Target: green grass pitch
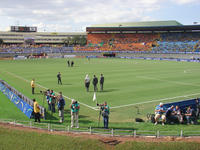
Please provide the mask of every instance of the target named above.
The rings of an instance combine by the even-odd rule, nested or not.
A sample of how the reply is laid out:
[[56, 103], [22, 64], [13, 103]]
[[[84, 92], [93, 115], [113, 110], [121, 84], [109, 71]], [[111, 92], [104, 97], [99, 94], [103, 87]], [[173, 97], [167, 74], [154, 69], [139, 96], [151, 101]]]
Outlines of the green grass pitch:
[[0, 137], [0, 141], [1, 149], [6, 150], [14, 149], [17, 150], [31, 149], [44, 150], [59, 150], [63, 149], [78, 150], [111, 150], [109, 149], [116, 150], [170, 150], [196, 150], [200, 149], [200, 143], [198, 142], [183, 142], [175, 141], [173, 142], [166, 139], [166, 141], [164, 142], [158, 142], [132, 141], [122, 142], [119, 144], [114, 146], [110, 146], [103, 143], [99, 140], [95, 138], [94, 139], [83, 137], [79, 137], [65, 136], [43, 133], [32, 132], [24, 131], [20, 131], [13, 129], [9, 129], [1, 126], [0, 131], [1, 135]]
[[[57, 92], [62, 91], [65, 96], [75, 99], [82, 103], [80, 111], [80, 121], [81, 125], [92, 125], [97, 123], [99, 112], [96, 108], [96, 102], [92, 102], [94, 92], [92, 83], [90, 86], [90, 92], [86, 92], [84, 85], [84, 79], [86, 74], [89, 74], [91, 81], [94, 74], [99, 78], [101, 73], [103, 73], [105, 78], [104, 90], [103, 92], [97, 91], [97, 99], [98, 103], [108, 102], [109, 106], [111, 107], [110, 122], [121, 125], [125, 125], [132, 122], [136, 116], [145, 119], [147, 113], [153, 113], [155, 106], [161, 102], [165, 103], [187, 99], [195, 98], [200, 96], [200, 64], [191, 62], [182, 62], [151, 60], [136, 60], [112, 58], [101, 58], [88, 60], [83, 58], [76, 58], [72, 59], [75, 63], [74, 67], [67, 67], [67, 59], [46, 59], [24, 60], [20, 60], [0, 61], [0, 78], [4, 80], [21, 92], [30, 98], [36, 98], [41, 106], [43, 103], [43, 96], [39, 94], [40, 90], [46, 90], [38, 85], [51, 89]], [[36, 87], [36, 93], [39, 93], [32, 96], [31, 91], [30, 82], [32, 78], [35, 78], [37, 86]], [[70, 100], [66, 99], [65, 115], [66, 121], [70, 121], [70, 115], [69, 110]], [[63, 85], [58, 85], [56, 76], [58, 72], [61, 72]], [[0, 112], [0, 118], [9, 118], [9, 116], [5, 115], [3, 109]], [[1, 92], [0, 95], [1, 101], [6, 99]], [[58, 120], [57, 112], [54, 116], [54, 120]], [[26, 118], [22, 113], [18, 119]], [[47, 108], [46, 99], [43, 105]], [[100, 87], [98, 83], [98, 90]]]

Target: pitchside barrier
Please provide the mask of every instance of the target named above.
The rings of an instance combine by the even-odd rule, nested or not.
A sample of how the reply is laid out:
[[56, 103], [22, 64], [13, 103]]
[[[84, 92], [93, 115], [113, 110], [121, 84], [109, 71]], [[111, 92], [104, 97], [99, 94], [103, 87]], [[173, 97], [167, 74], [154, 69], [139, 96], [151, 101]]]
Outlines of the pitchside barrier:
[[[29, 118], [33, 117], [32, 116], [33, 108], [33, 101], [19, 92], [14, 88], [12, 87], [4, 81], [2, 80], [0, 80], [0, 91], [10, 99], [17, 107], [19, 109]], [[45, 119], [45, 112], [46, 112], [45, 108], [39, 105], [41, 117]]]
[[[115, 58], [130, 59], [134, 59], [149, 60], [163, 60], [170, 61], [185, 62], [200, 62], [200, 60], [198, 59], [190, 59], [176, 58], [161, 58], [147, 57], [136, 57], [122, 56], [116, 56]], [[86, 56], [86, 58], [100, 58], [105, 57], [107, 56]]]
[[145, 130], [125, 129], [120, 129], [112, 128], [106, 129], [102, 128], [90, 127], [81, 127], [77, 129], [78, 128], [71, 128], [70, 125], [62, 124], [57, 124], [43, 123], [39, 123], [31, 121], [24, 121], [8, 119], [0, 119], [0, 122], [3, 123], [8, 123], [12, 125], [17, 126], [40, 129], [41, 130], [47, 130], [51, 132], [55, 132], [53, 131], [59, 132], [82, 133], [95, 134], [105, 136], [123, 136], [128, 137], [126, 136], [135, 137], [150, 137], [154, 138], [154, 137], [158, 138], [163, 137], [170, 137], [168, 136], [177, 137], [181, 137], [196, 136], [200, 136], [200, 130], [197, 131], [177, 130], [164, 131], [158, 130]]

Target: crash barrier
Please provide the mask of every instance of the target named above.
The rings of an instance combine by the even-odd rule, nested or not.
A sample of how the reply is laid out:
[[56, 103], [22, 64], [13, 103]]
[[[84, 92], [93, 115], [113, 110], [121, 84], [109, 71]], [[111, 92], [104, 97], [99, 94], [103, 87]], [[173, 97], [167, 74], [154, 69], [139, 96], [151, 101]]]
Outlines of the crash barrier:
[[[32, 114], [33, 110], [33, 101], [21, 93], [4, 81], [0, 79], [0, 91], [10, 99], [12, 103], [14, 103], [18, 109], [19, 109], [29, 118], [31, 118], [33, 113]], [[46, 112], [45, 108], [39, 105], [41, 117], [45, 119], [45, 112]]]

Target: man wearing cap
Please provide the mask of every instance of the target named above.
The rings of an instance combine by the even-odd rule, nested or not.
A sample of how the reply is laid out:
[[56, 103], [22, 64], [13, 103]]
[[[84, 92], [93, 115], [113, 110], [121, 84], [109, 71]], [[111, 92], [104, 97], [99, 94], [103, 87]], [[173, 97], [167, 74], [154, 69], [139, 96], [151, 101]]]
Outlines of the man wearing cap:
[[79, 103], [73, 99], [72, 102], [71, 106], [70, 104], [71, 112], [71, 127], [74, 127], [74, 121], [76, 124], [76, 128], [79, 128], [78, 119], [79, 115], [78, 117], [79, 113], [80, 106]]
[[160, 117], [161, 117], [162, 120], [162, 124], [163, 126], [166, 120], [166, 118], [165, 114], [166, 110], [164, 106], [163, 107], [163, 103], [160, 103], [160, 104], [156, 106], [155, 113], [155, 124], [156, 126]]

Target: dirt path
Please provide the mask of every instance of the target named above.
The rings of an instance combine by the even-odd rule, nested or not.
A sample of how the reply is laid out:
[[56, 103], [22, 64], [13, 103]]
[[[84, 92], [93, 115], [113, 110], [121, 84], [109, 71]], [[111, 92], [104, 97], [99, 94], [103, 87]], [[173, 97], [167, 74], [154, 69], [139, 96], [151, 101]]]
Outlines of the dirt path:
[[18, 130], [29, 132], [34, 132], [41, 133], [52, 134], [68, 136], [75, 137], [79, 137], [91, 139], [96, 139], [106, 144], [111, 145], [115, 145], [129, 141], [146, 142], [171, 142], [175, 141], [190, 142], [196, 142], [200, 143], [200, 137], [162, 137], [158, 138], [154, 137], [133, 137], [127, 136], [119, 137], [114, 137], [102, 135], [91, 134], [87, 133], [83, 133], [59, 131], [50, 131], [41, 129], [25, 127], [22, 125], [15, 125], [11, 123], [0, 123], [0, 127], [9, 129]]

